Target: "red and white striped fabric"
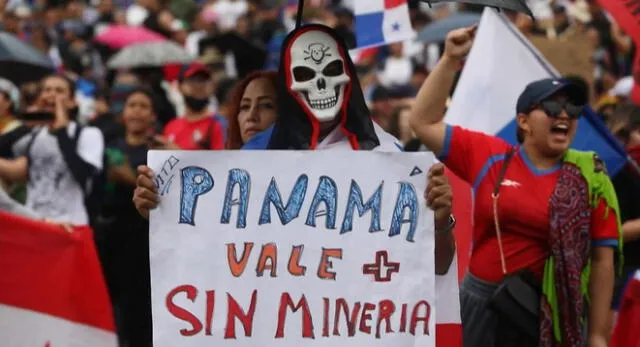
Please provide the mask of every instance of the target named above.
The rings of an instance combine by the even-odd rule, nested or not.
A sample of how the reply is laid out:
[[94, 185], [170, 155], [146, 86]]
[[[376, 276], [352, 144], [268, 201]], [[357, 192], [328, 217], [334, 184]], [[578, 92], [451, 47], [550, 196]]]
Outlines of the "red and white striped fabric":
[[89, 227], [77, 227], [70, 233], [62, 227], [31, 220], [0, 212], [0, 268], [2, 272], [0, 279], [0, 338], [2, 347], [74, 347], [78, 346], [107, 347], [117, 347], [117, 339], [110, 302], [93, 242], [92, 232]]
[[468, 266], [472, 219], [471, 186], [447, 170], [446, 174], [452, 187], [454, 199], [453, 204], [453, 213], [456, 218], [456, 225], [455, 232], [457, 252], [456, 257], [448, 273], [444, 276], [436, 276], [436, 282], [437, 303], [436, 310], [436, 346], [453, 347], [462, 347], [462, 329], [460, 313], [459, 292], [459, 284], [466, 272]]

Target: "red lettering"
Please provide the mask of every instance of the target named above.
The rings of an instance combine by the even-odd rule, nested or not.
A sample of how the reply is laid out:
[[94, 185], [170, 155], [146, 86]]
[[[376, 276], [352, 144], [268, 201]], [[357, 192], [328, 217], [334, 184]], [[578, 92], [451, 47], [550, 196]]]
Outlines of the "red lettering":
[[379, 302], [379, 312], [377, 321], [376, 332], [376, 338], [380, 338], [380, 326], [383, 320], [386, 321], [386, 327], [385, 331], [388, 335], [388, 333], [394, 333], [391, 327], [391, 323], [390, 318], [395, 311], [395, 307], [394, 303], [390, 300], [383, 300]]
[[365, 303], [362, 312], [360, 319], [360, 323], [359, 327], [360, 331], [370, 335], [371, 331], [371, 327], [368, 325], [367, 321], [371, 319], [372, 319], [372, 315], [367, 312], [374, 310], [376, 306], [374, 304], [370, 303]]
[[351, 337], [355, 335], [358, 314], [361, 306], [360, 302], [356, 302], [353, 310], [351, 313], [351, 317], [349, 317], [349, 308], [347, 303], [345, 299], [341, 298], [336, 300], [336, 304], [334, 322], [334, 329], [333, 336], [340, 336], [339, 330], [340, 312], [344, 312], [344, 315], [347, 323], [348, 331], [348, 336]]
[[211, 290], [212, 291], [206, 291], [206, 296], [207, 300], [206, 311], [205, 333], [208, 337], [212, 335], [212, 326], [213, 318], [215, 303], [215, 291]]
[[228, 306], [227, 322], [225, 332], [225, 339], [236, 339], [235, 326], [235, 319], [238, 318], [243, 326], [246, 338], [252, 336], [252, 326], [256, 307], [257, 295], [257, 290], [254, 290], [251, 297], [251, 300], [248, 312], [245, 314], [241, 307], [233, 297], [227, 292]]
[[[419, 321], [424, 322], [423, 335], [429, 335], [429, 326], [430, 310], [430, 306], [428, 302], [424, 300], [422, 300], [415, 305], [412, 314], [411, 321], [410, 334], [415, 335], [416, 327]], [[426, 309], [425, 315], [422, 317], [418, 316], [420, 307], [424, 306]]]
[[323, 314], [324, 312], [323, 319], [323, 331], [322, 336], [324, 337], [328, 337], [329, 335], [329, 317], [328, 319], [329, 311], [329, 307], [330, 303], [328, 298], [323, 298]]
[[401, 322], [399, 332], [403, 332], [402, 333], [406, 332], [407, 314], [407, 304], [402, 304], [401, 318]]
[[303, 338], [309, 338], [314, 339], [313, 326], [312, 318], [307, 301], [304, 294], [295, 306], [294, 305], [290, 295], [287, 293], [283, 293], [281, 297], [278, 315], [278, 323], [275, 338], [283, 338], [284, 334], [286, 314], [287, 308], [291, 308], [292, 312], [296, 312], [300, 309], [302, 309], [302, 326], [303, 330], [302, 334]]
[[191, 324], [191, 330], [185, 329], [180, 329], [180, 334], [183, 336], [192, 336], [197, 334], [202, 330], [203, 326], [199, 319], [188, 311], [178, 306], [173, 302], [173, 298], [180, 293], [185, 293], [187, 297], [190, 301], [194, 302], [197, 296], [198, 289], [191, 285], [183, 285], [175, 288], [168, 293], [165, 303], [168, 311], [177, 318]]

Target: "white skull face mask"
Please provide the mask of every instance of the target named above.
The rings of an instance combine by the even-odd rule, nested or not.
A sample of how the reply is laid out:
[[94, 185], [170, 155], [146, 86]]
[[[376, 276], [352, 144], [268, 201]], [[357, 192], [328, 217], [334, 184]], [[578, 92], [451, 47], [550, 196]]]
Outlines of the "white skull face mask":
[[299, 98], [319, 122], [328, 122], [334, 120], [341, 110], [345, 97], [345, 92], [350, 79], [345, 71], [346, 63], [340, 52], [336, 40], [327, 33], [319, 30], [312, 30], [302, 34], [292, 43], [290, 51], [291, 58], [289, 69], [291, 76], [291, 82], [290, 89], [298, 94]]

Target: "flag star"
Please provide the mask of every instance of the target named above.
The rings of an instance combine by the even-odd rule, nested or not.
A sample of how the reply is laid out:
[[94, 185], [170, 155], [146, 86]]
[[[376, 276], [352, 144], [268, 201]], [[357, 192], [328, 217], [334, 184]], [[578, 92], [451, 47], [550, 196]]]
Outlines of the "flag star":
[[392, 25], [393, 32], [394, 31], [399, 31], [400, 29], [400, 24], [398, 22], [394, 22]]

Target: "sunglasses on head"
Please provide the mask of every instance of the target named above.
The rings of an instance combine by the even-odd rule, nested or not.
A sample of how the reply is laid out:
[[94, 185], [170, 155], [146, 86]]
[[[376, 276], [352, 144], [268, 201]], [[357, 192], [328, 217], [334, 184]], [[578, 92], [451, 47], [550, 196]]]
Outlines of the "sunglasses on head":
[[584, 106], [580, 105], [580, 106], [573, 104], [569, 102], [562, 102], [554, 100], [545, 100], [540, 103], [536, 108], [540, 108], [550, 117], [554, 118], [558, 118], [562, 112], [564, 110], [570, 119], [579, 119], [583, 112]]

